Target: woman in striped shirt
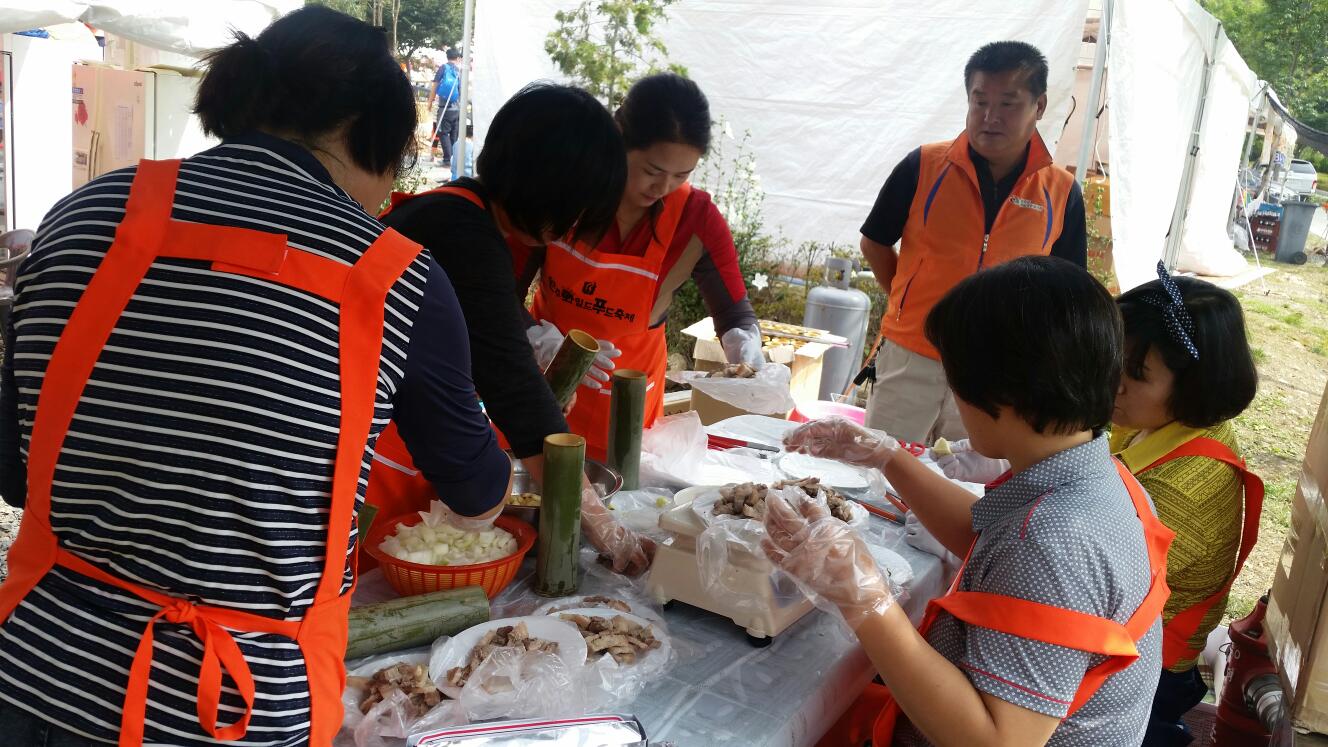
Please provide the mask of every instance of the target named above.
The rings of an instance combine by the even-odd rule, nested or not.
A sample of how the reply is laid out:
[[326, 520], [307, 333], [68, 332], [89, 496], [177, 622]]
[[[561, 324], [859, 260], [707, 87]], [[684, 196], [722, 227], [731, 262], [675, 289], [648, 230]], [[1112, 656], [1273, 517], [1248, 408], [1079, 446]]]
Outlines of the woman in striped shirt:
[[416, 116], [410, 85], [395, 63], [381, 31], [324, 8], [309, 6], [211, 56], [196, 107], [205, 128], [224, 142], [182, 162], [151, 162], [103, 176], [74, 192], [50, 211], [19, 274], [0, 391], [0, 494], [26, 510], [0, 597], [0, 728], [6, 744], [326, 745], [341, 724], [340, 697], [355, 527], [376, 437], [389, 420], [426, 422], [411, 450], [457, 515], [483, 525], [500, 511], [512, 470], [476, 402], [464, 323], [448, 279], [428, 254], [372, 218], [412, 148]]

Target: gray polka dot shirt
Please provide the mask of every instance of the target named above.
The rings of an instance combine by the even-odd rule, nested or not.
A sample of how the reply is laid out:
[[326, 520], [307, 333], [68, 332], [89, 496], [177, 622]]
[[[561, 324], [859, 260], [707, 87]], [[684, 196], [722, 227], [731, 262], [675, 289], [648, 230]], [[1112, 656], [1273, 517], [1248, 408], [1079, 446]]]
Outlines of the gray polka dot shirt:
[[[973, 527], [980, 534], [961, 580], [960, 589], [1002, 594], [1127, 622], [1147, 593], [1150, 580], [1144, 533], [1125, 487], [1111, 460], [1106, 436], [1057, 454], [992, 488], [972, 507]], [[926, 637], [931, 645], [965, 672], [977, 690], [1042, 714], [1064, 719], [1085, 672], [1105, 657], [967, 625], [942, 611]], [[1160, 619], [1139, 644], [1140, 658], [1128, 668], [1111, 677], [1083, 707], [1059, 725], [1048, 743], [1051, 747], [1140, 745], [1161, 668]], [[901, 720], [894, 743], [906, 746], [930, 744], [912, 725]]]

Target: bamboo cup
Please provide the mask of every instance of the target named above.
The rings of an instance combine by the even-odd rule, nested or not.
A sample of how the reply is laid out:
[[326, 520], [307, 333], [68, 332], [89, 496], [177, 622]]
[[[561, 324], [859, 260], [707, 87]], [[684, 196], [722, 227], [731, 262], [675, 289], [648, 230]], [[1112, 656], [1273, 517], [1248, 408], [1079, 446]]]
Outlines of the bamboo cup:
[[639, 488], [639, 472], [645, 403], [648, 380], [646, 373], [636, 370], [625, 369], [613, 371], [607, 454], [609, 466], [622, 474], [624, 490], [635, 490]]
[[580, 533], [580, 513], [582, 478], [584, 466], [585, 439], [575, 434], [562, 433], [546, 436], [544, 443], [545, 462], [539, 523], [535, 585], [534, 590], [538, 595], [551, 597], [566, 596], [575, 593], [578, 587]]

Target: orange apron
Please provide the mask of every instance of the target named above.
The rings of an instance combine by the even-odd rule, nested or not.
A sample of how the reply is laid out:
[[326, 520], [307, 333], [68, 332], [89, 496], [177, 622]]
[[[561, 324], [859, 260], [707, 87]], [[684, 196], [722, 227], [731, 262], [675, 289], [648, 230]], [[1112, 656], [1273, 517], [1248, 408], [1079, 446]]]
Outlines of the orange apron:
[[[623, 352], [615, 361], [616, 368], [642, 370], [648, 377], [644, 424], [648, 429], [663, 412], [664, 378], [668, 367], [665, 324], [652, 328], [650, 316], [656, 301], [661, 270], [691, 192], [690, 185], [685, 184], [665, 197], [646, 252], [641, 257], [603, 251], [577, 241], [573, 246], [563, 241], [549, 243], [531, 311], [536, 320], [547, 320], [564, 332], [577, 328], [599, 339], [611, 341]], [[583, 386], [578, 389], [576, 404], [567, 417], [570, 431], [586, 438], [587, 457], [604, 460], [607, 447], [611, 387], [607, 384], [596, 391]]]
[[[28, 502], [9, 560], [10, 574], [0, 589], [0, 619], [6, 619], [51, 568], [58, 566], [131, 593], [161, 608], [147, 623], [131, 664], [121, 720], [119, 747], [142, 745], [155, 625], [159, 622], [190, 628], [202, 644], [196, 711], [203, 731], [217, 740], [235, 740], [245, 736], [253, 708], [256, 687], [249, 667], [229, 630], [282, 635], [298, 643], [306, 665], [310, 700], [310, 745], [329, 745], [341, 726], [350, 593], [339, 593], [346, 561], [342, 551], [353, 522], [362, 454], [371, 430], [387, 291], [422, 249], [388, 229], [352, 267], [286, 246], [285, 236], [246, 229], [174, 221], [170, 213], [180, 161], [141, 161], [115, 238], [69, 319], [55, 347], [40, 391], [28, 458]], [[330, 498], [327, 552], [314, 602], [301, 619], [276, 619], [236, 610], [202, 605], [128, 582], [62, 548], [50, 525], [51, 487], [62, 444], [90, 373], [116, 323], [152, 263], [161, 257], [210, 261], [212, 270], [262, 278], [318, 295], [339, 305], [341, 421]], [[239, 719], [225, 726], [218, 722], [223, 671], [233, 680], [247, 708]]]
[[1179, 612], [1163, 628], [1163, 668], [1168, 669], [1180, 661], [1198, 656], [1202, 650], [1192, 646], [1190, 642], [1212, 608], [1225, 599], [1257, 540], [1264, 495], [1264, 486], [1261, 479], [1247, 469], [1245, 462], [1223, 443], [1214, 439], [1199, 437], [1186, 442], [1140, 471], [1145, 472], [1175, 459], [1185, 457], [1207, 457], [1232, 466], [1240, 474], [1243, 485], [1243, 526], [1234, 572], [1220, 589], [1207, 598]]
[[[376, 521], [384, 521], [429, 508], [430, 501], [438, 497], [436, 491], [414, 464], [411, 456], [393, 421], [381, 432], [377, 441], [364, 502], [377, 508]], [[486, 209], [484, 202], [472, 191], [464, 188], [446, 186], [415, 194], [394, 192], [390, 195], [390, 206], [379, 215], [384, 218], [402, 203], [419, 196], [433, 194], [452, 194], [466, 199], [482, 209]], [[360, 566], [366, 570], [377, 564], [368, 553], [360, 553]]]
[[[1109, 677], [1131, 665], [1139, 656], [1136, 645], [1159, 617], [1170, 593], [1165, 580], [1166, 552], [1175, 534], [1157, 519], [1140, 484], [1118, 460], [1115, 467], [1124, 481], [1144, 530], [1152, 579], [1150, 588], [1138, 608], [1125, 624], [1092, 615], [994, 593], [958, 591], [964, 569], [962, 566], [946, 596], [930, 601], [919, 631], [925, 637], [941, 609], [965, 623], [1029, 639], [1107, 656], [1106, 660], [1086, 672], [1067, 713], [1066, 719], [1092, 698]], [[886, 687], [870, 683], [864, 693], [818, 743], [818, 747], [839, 747], [871, 741], [874, 747], [890, 746], [901, 711]]]

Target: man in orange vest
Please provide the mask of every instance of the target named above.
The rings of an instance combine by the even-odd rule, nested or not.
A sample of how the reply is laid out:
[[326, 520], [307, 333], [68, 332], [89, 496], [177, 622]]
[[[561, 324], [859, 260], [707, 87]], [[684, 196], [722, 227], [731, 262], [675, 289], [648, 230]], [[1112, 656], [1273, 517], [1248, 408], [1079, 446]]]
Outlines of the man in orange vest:
[[968, 105], [965, 131], [954, 140], [924, 145], [904, 157], [887, 180], [861, 230], [861, 249], [882, 288], [889, 292], [889, 305], [882, 322], [882, 339], [875, 362], [876, 386], [868, 405], [867, 424], [904, 440], [930, 442], [939, 436], [954, 440], [965, 436], [935, 348], [926, 340], [922, 324], [934, 304], [951, 288], [973, 272], [1025, 255], [1053, 255], [1086, 267], [1086, 234], [1082, 195], [1071, 173], [1053, 164], [1051, 155], [1035, 128], [1047, 106], [1047, 61], [1038, 49], [1024, 42], [1006, 41], [983, 45], [969, 60], [964, 70]]

